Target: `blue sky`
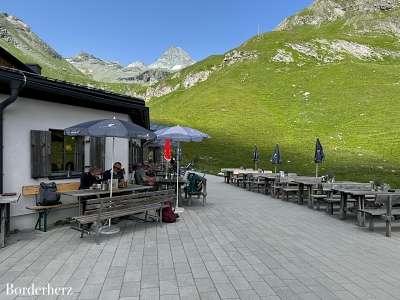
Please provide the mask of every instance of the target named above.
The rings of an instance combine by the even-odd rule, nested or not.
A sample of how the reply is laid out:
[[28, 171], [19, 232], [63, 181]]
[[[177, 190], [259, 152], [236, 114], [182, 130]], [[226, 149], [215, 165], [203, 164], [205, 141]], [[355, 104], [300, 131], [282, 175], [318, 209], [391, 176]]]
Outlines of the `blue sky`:
[[272, 30], [282, 19], [310, 5], [313, 0], [216, 0], [149, 0], [143, 1], [125, 0], [1, 0], [0, 10], [21, 18], [42, 38], [63, 56], [67, 57], [85, 51], [107, 60], [117, 61], [126, 65], [137, 59], [149, 64], [170, 46], [181, 46], [196, 60], [200, 60], [212, 54], [220, 54], [239, 45], [256, 34], [259, 26], [263, 32]]

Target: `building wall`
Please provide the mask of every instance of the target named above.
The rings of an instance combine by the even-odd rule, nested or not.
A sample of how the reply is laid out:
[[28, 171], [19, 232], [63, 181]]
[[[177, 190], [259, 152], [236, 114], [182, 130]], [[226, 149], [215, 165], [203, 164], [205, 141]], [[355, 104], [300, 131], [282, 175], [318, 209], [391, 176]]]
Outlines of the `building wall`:
[[[4, 113], [4, 192], [21, 192], [22, 186], [27, 185], [37, 185], [43, 181], [50, 181], [48, 178], [36, 179], [31, 178], [30, 131], [35, 130], [63, 129], [78, 123], [92, 120], [112, 118], [114, 114], [109, 112], [30, 99], [24, 98], [18, 98], [16, 102], [9, 106]], [[37, 216], [25, 208], [28, 205], [33, 205], [35, 201], [34, 197], [26, 197], [20, 199], [19, 203], [12, 206], [11, 213], [12, 216], [11, 227], [15, 229], [33, 229]], [[124, 167], [128, 167], [128, 150], [129, 148], [127, 139], [115, 139], [115, 157], [114, 161], [121, 161]], [[69, 216], [76, 216], [78, 210], [58, 210], [50, 215], [50, 222]], [[111, 166], [112, 139], [108, 138], [106, 144], [106, 167]], [[120, 114], [115, 114], [116, 118], [125, 120], [129, 120], [128, 115]], [[89, 165], [89, 151], [85, 148], [85, 165]], [[69, 179], [67, 180], [54, 180], [58, 183], [80, 180], [78, 179]], [[65, 203], [72, 200], [65, 197], [60, 200]], [[0, 95], [0, 99], [7, 95]]]

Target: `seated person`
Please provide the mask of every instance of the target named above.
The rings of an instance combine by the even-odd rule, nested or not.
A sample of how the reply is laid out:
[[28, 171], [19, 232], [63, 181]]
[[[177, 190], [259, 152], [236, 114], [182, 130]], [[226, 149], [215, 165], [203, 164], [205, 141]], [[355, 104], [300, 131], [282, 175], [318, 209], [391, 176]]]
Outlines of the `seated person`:
[[[113, 166], [113, 179], [118, 179], [119, 182], [124, 181], [124, 176], [125, 172], [123, 168], [122, 169], [122, 164], [119, 162], [115, 162]], [[111, 170], [108, 170], [103, 173], [103, 181], [107, 181], [111, 179]]]
[[170, 168], [172, 173], [176, 173], [177, 168], [177, 164], [176, 160], [172, 157], [170, 163]]
[[141, 185], [154, 186], [155, 184], [155, 177], [151, 177], [146, 175], [145, 170], [142, 164], [139, 163], [134, 166], [135, 175], [134, 176], [136, 184]]
[[100, 180], [98, 176], [102, 173], [101, 172], [98, 168], [91, 167], [87, 172], [82, 173], [80, 180], [80, 185], [79, 189], [88, 189], [94, 184], [102, 183], [101, 182], [101, 178]]
[[147, 163], [146, 165], [146, 162], [143, 166], [144, 172], [145, 170], [145, 175], [149, 176], [150, 177], [154, 177], [155, 175], [155, 171], [153, 167], [149, 164]]

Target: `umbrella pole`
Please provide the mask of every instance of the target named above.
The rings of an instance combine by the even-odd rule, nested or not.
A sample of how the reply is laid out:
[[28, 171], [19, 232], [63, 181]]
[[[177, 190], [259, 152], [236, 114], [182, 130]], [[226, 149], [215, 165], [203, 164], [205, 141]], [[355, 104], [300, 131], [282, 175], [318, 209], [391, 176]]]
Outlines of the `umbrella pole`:
[[319, 164], [317, 162], [316, 164], [316, 178], [318, 178], [318, 168]]
[[177, 168], [176, 191], [177, 195], [176, 196], [176, 209], [174, 210], [179, 210], [179, 174], [180, 162], [179, 164], [180, 156], [180, 142], [178, 142], [177, 149], [177, 156], [176, 154], [177, 162]]
[[[110, 194], [110, 198], [112, 198], [113, 192], [113, 169], [114, 153], [114, 145], [115, 139], [116, 138], [112, 137], [112, 146], [111, 163], [110, 175], [111, 177]], [[111, 227], [111, 217], [108, 221], [108, 226]]]
[[275, 175], [277, 172], [277, 167], [275, 165]]
[[[121, 229], [117, 226], [112, 226], [111, 223], [111, 218], [109, 218], [108, 221], [108, 225], [103, 226], [101, 232], [103, 234], [109, 235], [118, 233], [120, 230]], [[112, 197], [113, 193], [113, 169], [114, 153], [114, 149], [115, 139], [113, 136], [112, 141], [112, 146], [111, 163], [110, 178], [111, 176], [110, 183], [110, 198]]]
[[183, 213], [184, 211], [184, 209], [183, 208], [179, 208], [179, 179], [180, 163], [179, 165], [180, 157], [180, 142], [178, 142], [177, 145], [177, 156], [176, 154], [177, 166], [176, 183], [176, 200], [175, 213]]

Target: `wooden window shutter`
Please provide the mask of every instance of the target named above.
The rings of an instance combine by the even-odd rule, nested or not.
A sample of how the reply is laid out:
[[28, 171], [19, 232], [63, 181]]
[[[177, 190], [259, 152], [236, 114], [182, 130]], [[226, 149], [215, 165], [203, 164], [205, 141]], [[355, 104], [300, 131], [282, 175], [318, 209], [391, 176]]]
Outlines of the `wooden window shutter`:
[[75, 157], [75, 171], [82, 172], [80, 171], [84, 171], [84, 137], [79, 136], [77, 137], [76, 138]]
[[51, 164], [51, 135], [50, 131], [45, 131], [31, 130], [31, 178], [42, 178], [50, 176]]
[[105, 169], [105, 148], [106, 138], [104, 137], [90, 137], [90, 166], [99, 168], [104, 171]]
[[138, 145], [136, 141], [134, 140], [129, 140], [129, 157], [128, 163], [130, 172], [134, 171], [133, 170], [133, 166], [138, 163], [143, 163], [143, 149], [141, 145]]
[[130, 138], [129, 142], [128, 159], [128, 165], [129, 173], [132, 173], [133, 171], [133, 167], [135, 163], [134, 154], [134, 143]]

